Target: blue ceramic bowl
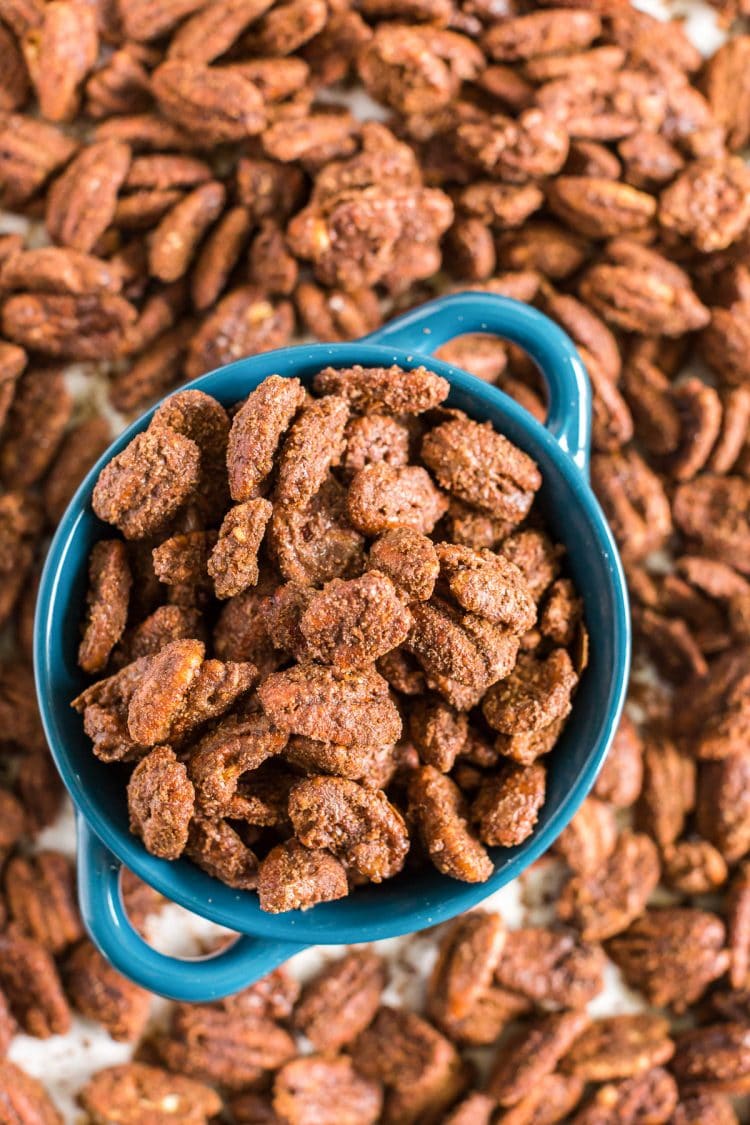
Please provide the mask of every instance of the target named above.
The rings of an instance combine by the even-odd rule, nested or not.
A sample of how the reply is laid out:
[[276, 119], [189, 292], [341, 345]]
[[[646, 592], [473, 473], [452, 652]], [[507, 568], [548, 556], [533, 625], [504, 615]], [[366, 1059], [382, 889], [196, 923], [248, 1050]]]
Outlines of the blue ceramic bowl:
[[[357, 890], [348, 898], [303, 912], [262, 914], [255, 893], [236, 891], [209, 876], [185, 859], [171, 863], [153, 856], [129, 833], [123, 768], [97, 761], [70, 702], [87, 683], [76, 661], [89, 550], [108, 530], [93, 514], [90, 495], [101, 468], [147, 425], [154, 411], [147, 412], [113, 443], [82, 483], [63, 518], [51, 546], [41, 582], [35, 628], [35, 662], [40, 710], [54, 759], [79, 814], [79, 892], [83, 918], [96, 945], [120, 971], [148, 989], [181, 1000], [204, 1001], [241, 989], [307, 945], [372, 941], [419, 930], [462, 913], [514, 878], [551, 845], [589, 792], [616, 730], [625, 696], [630, 656], [629, 618], [624, 577], [613, 538], [589, 486], [590, 387], [581, 361], [568, 337], [537, 310], [498, 296], [468, 293], [437, 300], [406, 314], [361, 341], [346, 344], [298, 346], [238, 361], [190, 383], [228, 405], [241, 399], [273, 372], [309, 381], [322, 366], [385, 365], [418, 366], [446, 341], [468, 332], [490, 332], [515, 342], [531, 355], [544, 375], [550, 401], [546, 429], [508, 396], [462, 371], [430, 358], [428, 366], [451, 382], [450, 403], [478, 420], [488, 420], [538, 462], [544, 481], [538, 500], [553, 535], [566, 546], [569, 571], [583, 597], [591, 643], [590, 660], [562, 739], [550, 759], [547, 799], [532, 837], [518, 848], [493, 850], [495, 872], [488, 882], [477, 886], [454, 881], [430, 869]], [[190, 961], [170, 958], [151, 949], [132, 928], [123, 907], [118, 883], [122, 863], [168, 898], [243, 935], [233, 945], [212, 957]]]

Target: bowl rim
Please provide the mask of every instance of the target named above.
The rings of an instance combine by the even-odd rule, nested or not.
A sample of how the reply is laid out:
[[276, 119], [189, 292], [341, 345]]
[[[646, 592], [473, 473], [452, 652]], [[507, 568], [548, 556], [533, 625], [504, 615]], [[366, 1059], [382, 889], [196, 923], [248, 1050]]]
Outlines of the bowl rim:
[[[626, 582], [616, 543], [587, 478], [551, 433], [507, 394], [450, 364], [418, 351], [359, 341], [336, 344], [302, 344], [237, 360], [176, 388], [127, 426], [89, 470], [71, 500], [51, 542], [41, 576], [34, 626], [34, 667], [38, 702], [46, 738], [57, 768], [76, 809], [117, 860], [171, 900], [193, 912], [242, 933], [293, 941], [352, 943], [398, 936], [437, 924], [470, 909], [515, 878], [546, 851], [569, 822], [592, 787], [618, 725], [626, 697], [630, 664], [631, 630]], [[331, 364], [377, 366], [394, 363], [410, 368], [422, 365], [447, 379], [453, 389], [471, 397], [477, 408], [476, 417], [487, 417], [487, 406], [501, 410], [529, 435], [531, 444], [542, 448], [582, 509], [602, 554], [616, 612], [612, 624], [614, 660], [607, 699], [599, 701], [603, 716], [598, 740], [570, 787], [547, 821], [484, 883], [467, 884], [441, 876], [441, 894], [417, 901], [407, 912], [388, 914], [386, 885], [377, 887], [384, 908], [363, 924], [357, 917], [326, 926], [325, 911], [348, 904], [353, 915], [352, 896], [308, 911], [271, 914], [251, 909], [251, 927], [238, 921], [234, 911], [247, 913], [249, 895], [257, 905], [255, 892], [235, 891], [235, 907], [193, 895], [176, 867], [149, 854], [138, 838], [124, 834], [103, 814], [71, 762], [57, 725], [52, 702], [54, 677], [51, 656], [51, 610], [59, 596], [68, 553], [74, 548], [81, 522], [87, 512], [93, 486], [103, 467], [147, 426], [160, 404], [174, 394], [197, 389], [213, 395], [218, 379], [235, 379], [250, 366], [247, 393], [272, 372], [253, 378], [252, 368], [270, 363], [278, 374], [292, 376], [301, 368]], [[492, 856], [508, 855], [508, 849], [489, 849]]]

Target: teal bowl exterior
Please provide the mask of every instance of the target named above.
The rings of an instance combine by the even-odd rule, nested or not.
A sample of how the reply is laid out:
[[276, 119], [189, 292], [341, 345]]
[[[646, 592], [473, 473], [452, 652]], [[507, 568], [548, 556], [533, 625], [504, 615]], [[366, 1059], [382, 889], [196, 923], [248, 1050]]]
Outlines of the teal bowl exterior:
[[[323, 366], [427, 365], [451, 383], [450, 403], [478, 420], [487, 420], [538, 462], [544, 479], [538, 500], [553, 535], [567, 547], [567, 567], [584, 599], [591, 656], [562, 739], [549, 760], [548, 797], [532, 837], [517, 848], [492, 850], [495, 871], [489, 881], [478, 886], [453, 881], [430, 869], [357, 890], [346, 899], [301, 912], [272, 915], [261, 913], [255, 893], [232, 890], [184, 859], [171, 863], [150, 855], [128, 829], [124, 770], [96, 759], [70, 702], [87, 683], [76, 661], [89, 550], [107, 530], [91, 511], [91, 491], [102, 467], [148, 424], [154, 410], [147, 412], [115, 441], [78, 488], [51, 544], [40, 586], [35, 631], [35, 666], [40, 710], [56, 765], [79, 813], [79, 893], [84, 920], [95, 943], [122, 973], [155, 992], [178, 999], [202, 1002], [239, 990], [309, 944], [344, 944], [371, 941], [421, 930], [466, 911], [517, 876], [552, 844], [591, 789], [617, 727], [625, 698], [630, 660], [630, 626], [625, 582], [616, 546], [589, 484], [590, 387], [582, 364], [569, 338], [537, 310], [494, 295], [474, 293], [441, 298], [406, 314], [365, 339], [347, 344], [298, 346], [241, 360], [190, 383], [228, 405], [237, 401], [273, 372], [309, 381]], [[122, 863], [173, 901], [242, 935], [233, 944], [211, 958], [181, 961], [156, 952], [141, 939], [127, 920], [118, 886]], [[549, 399], [548, 424], [543, 427], [507, 395], [462, 371], [428, 357], [445, 341], [469, 332], [489, 332], [516, 342], [532, 356], [545, 377]]]

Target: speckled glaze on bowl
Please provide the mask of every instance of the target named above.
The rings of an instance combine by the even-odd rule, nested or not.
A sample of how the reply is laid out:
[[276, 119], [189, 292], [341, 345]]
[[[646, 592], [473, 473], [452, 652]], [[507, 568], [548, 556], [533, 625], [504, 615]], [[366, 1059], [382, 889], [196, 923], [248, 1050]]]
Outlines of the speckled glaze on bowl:
[[[532, 837], [516, 848], [491, 850], [496, 869], [488, 882], [476, 886], [454, 881], [431, 869], [358, 890], [341, 901], [278, 915], [263, 914], [254, 893], [234, 890], [207, 875], [187, 860], [168, 862], [150, 855], [128, 829], [124, 768], [98, 761], [70, 702], [88, 682], [76, 663], [89, 550], [107, 531], [91, 509], [91, 493], [101, 468], [149, 423], [153, 410], [148, 411], [114, 442], [82, 483], [60, 523], [42, 574], [35, 627], [35, 664], [40, 711], [55, 762], [78, 811], [80, 903], [85, 922], [95, 943], [118, 970], [151, 991], [180, 1000], [204, 1001], [237, 991], [308, 945], [367, 942], [415, 931], [459, 915], [517, 876], [552, 844], [589, 792], [616, 730], [625, 697], [630, 659], [630, 626], [625, 582], [616, 546], [589, 484], [590, 389], [583, 365], [568, 336], [538, 311], [514, 301], [482, 292], [440, 298], [408, 313], [362, 340], [346, 344], [298, 346], [243, 359], [189, 383], [228, 405], [240, 400], [272, 372], [309, 382], [322, 367], [401, 365], [408, 369], [424, 363], [451, 383], [449, 402], [477, 420], [487, 420], [536, 460], [544, 477], [538, 501], [552, 534], [567, 547], [567, 567], [584, 599], [591, 655], [563, 736], [550, 759], [547, 799]], [[231, 946], [208, 958], [182, 961], [153, 951], [131, 927], [121, 901], [119, 876], [122, 863], [170, 899], [241, 934]], [[530, 353], [544, 377], [550, 401], [546, 428], [499, 390], [430, 356], [446, 341], [470, 332], [488, 332], [512, 341]]]

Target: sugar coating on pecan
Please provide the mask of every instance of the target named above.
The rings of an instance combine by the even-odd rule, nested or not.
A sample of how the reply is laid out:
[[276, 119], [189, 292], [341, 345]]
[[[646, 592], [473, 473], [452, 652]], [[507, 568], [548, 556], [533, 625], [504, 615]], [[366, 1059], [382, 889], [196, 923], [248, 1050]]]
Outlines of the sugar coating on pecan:
[[256, 585], [259, 577], [258, 554], [265, 530], [272, 513], [272, 505], [266, 500], [259, 498], [236, 505], [228, 511], [220, 527], [218, 539], [207, 562], [207, 572], [213, 580], [216, 596], [223, 599], [242, 593], [247, 587]]
[[331, 777], [313, 777], [295, 784], [289, 798], [289, 813], [297, 838], [309, 848], [327, 848], [372, 882], [380, 882], [401, 870], [409, 847], [409, 841], [403, 817], [380, 789], [369, 789], [347, 779]]
[[151, 853], [167, 859], [177, 859], [187, 843], [189, 825], [194, 811], [195, 793], [184, 764], [178, 761], [173, 751], [168, 746], [157, 746], [135, 768], [128, 784], [128, 806], [131, 831], [142, 838]]
[[519, 523], [528, 514], [536, 492], [541, 485], [541, 476], [533, 460], [490, 427], [464, 418], [445, 422], [429, 431], [422, 444], [422, 457], [441, 485], [458, 498], [493, 515]]
[[369, 561], [372, 567], [388, 576], [396, 587], [408, 601], [425, 601], [430, 598], [439, 574], [439, 561], [434, 544], [428, 537], [408, 527], [399, 527], [386, 532], [375, 541], [370, 548]]
[[447, 776], [439, 772], [434, 766], [426, 765], [413, 772], [409, 786], [409, 817], [416, 825], [421, 839], [437, 869], [443, 874], [468, 882], [484, 882], [492, 875], [493, 865], [485, 849], [470, 827], [468, 806], [460, 788]]
[[348, 895], [348, 882], [345, 868], [337, 858], [324, 848], [309, 848], [295, 838], [272, 848], [260, 864], [258, 875], [258, 892], [261, 909], [271, 913], [285, 912], [289, 910], [305, 910], [321, 902], [332, 901]]
[[272, 468], [274, 455], [281, 439], [304, 400], [304, 391], [298, 380], [271, 376], [249, 395], [233, 419], [229, 437], [227, 461], [232, 498], [239, 502], [251, 499]]
[[307, 654], [321, 662], [345, 669], [366, 667], [404, 641], [411, 626], [411, 614], [399, 597], [390, 577], [372, 569], [359, 578], [346, 581], [335, 579], [313, 595], [300, 620], [299, 628], [307, 644]]
[[401, 527], [409, 528], [421, 534], [429, 534], [448, 508], [447, 498], [435, 485], [426, 470], [420, 466], [407, 466], [396, 468], [385, 462], [378, 462], [366, 466], [355, 475], [350, 484], [347, 500], [347, 512], [352, 525], [364, 534], [373, 536]]
[[129, 596], [132, 579], [124, 544], [118, 540], [101, 540], [93, 546], [89, 562], [88, 617], [83, 638], [79, 647], [78, 660], [81, 667], [90, 674], [100, 672], [105, 668], [113, 648], [121, 638], [127, 621]]
[[354, 412], [361, 414], [418, 414], [437, 407], [447, 398], [449, 387], [448, 381], [421, 366], [408, 371], [394, 365], [389, 368], [368, 368], [357, 366], [347, 369], [326, 368], [315, 377], [313, 385], [316, 391], [326, 396], [337, 395], [344, 398]]
[[94, 490], [92, 502], [95, 513], [102, 519], [117, 526], [128, 539], [138, 539], [158, 533], [187, 501], [198, 485], [200, 456], [198, 447], [192, 440], [170, 430], [153, 430], [139, 435], [102, 470]]

